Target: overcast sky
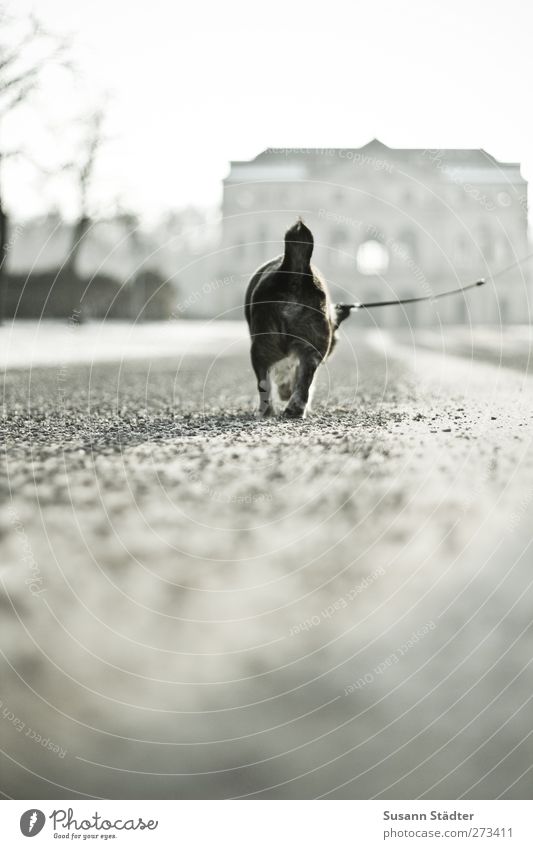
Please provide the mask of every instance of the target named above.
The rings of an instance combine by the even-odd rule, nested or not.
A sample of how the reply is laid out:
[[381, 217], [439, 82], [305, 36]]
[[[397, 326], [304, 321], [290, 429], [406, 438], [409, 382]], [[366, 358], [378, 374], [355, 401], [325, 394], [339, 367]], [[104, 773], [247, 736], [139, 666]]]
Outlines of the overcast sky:
[[[524, 0], [407, 0], [301, 2], [236, 0], [202, 2], [103, 0], [41, 0], [33, 5], [42, 20], [55, 30], [73, 32], [86, 90], [111, 92], [109, 128], [113, 138], [102, 158], [98, 194], [104, 203], [119, 194], [124, 203], [149, 217], [186, 204], [216, 204], [229, 159], [249, 159], [266, 147], [361, 146], [375, 136], [391, 147], [482, 147], [503, 161], [522, 161], [525, 178], [533, 177], [533, 123], [531, 27], [533, 13]], [[31, 186], [8, 200], [21, 215], [56, 197], [60, 205], [68, 202], [68, 190], [56, 185], [37, 195]], [[62, 108], [78, 106], [51, 94], [46, 108], [52, 122], [60, 122]], [[10, 6], [19, 14], [27, 0], [19, 0]]]

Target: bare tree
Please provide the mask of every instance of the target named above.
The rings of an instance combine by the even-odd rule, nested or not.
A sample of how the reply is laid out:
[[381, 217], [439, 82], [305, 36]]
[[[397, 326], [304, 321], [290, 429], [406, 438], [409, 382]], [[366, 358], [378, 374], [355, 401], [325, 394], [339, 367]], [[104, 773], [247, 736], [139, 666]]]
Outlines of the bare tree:
[[35, 15], [26, 16], [23, 21], [15, 19], [7, 14], [0, 5], [0, 324], [3, 320], [5, 308], [5, 269], [9, 245], [9, 222], [2, 190], [2, 166], [8, 157], [23, 152], [5, 150], [2, 143], [2, 130], [5, 119], [16, 111], [18, 107], [27, 102], [39, 87], [44, 70], [52, 64], [68, 65], [69, 44], [67, 40], [59, 37], [47, 31]]
[[89, 196], [95, 169], [98, 154], [104, 142], [103, 127], [105, 112], [102, 107], [93, 113], [84, 121], [85, 131], [80, 151], [75, 161], [65, 165], [63, 169], [73, 171], [77, 189], [78, 201], [78, 215], [72, 231], [71, 243], [65, 267], [74, 277], [78, 276], [78, 265], [80, 252], [91, 222], [89, 204]]

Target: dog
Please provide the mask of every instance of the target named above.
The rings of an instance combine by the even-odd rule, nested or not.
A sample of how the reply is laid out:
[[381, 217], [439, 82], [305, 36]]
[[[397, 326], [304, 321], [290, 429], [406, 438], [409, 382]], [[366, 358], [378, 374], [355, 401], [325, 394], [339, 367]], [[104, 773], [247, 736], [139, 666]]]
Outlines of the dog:
[[336, 331], [341, 323], [350, 313], [350, 306], [331, 303], [326, 282], [320, 273], [311, 263], [314, 244], [313, 234], [300, 218], [286, 233], [284, 254], [265, 263], [254, 273], [248, 285], [245, 298], [245, 314], [251, 337], [251, 361], [256, 377], [259, 396], [259, 417], [266, 418], [275, 414], [272, 398], [272, 381], [276, 384], [280, 400], [288, 402], [283, 412], [285, 418], [304, 418], [308, 410], [310, 394], [317, 368], [332, 353], [336, 340]]

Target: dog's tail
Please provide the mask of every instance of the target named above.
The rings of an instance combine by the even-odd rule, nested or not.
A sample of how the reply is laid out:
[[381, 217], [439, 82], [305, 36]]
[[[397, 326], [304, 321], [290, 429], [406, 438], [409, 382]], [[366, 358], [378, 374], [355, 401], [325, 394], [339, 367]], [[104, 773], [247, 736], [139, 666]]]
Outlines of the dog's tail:
[[283, 267], [288, 270], [295, 272], [308, 272], [314, 245], [313, 235], [300, 218], [297, 222], [288, 229], [285, 235], [285, 248], [283, 262]]

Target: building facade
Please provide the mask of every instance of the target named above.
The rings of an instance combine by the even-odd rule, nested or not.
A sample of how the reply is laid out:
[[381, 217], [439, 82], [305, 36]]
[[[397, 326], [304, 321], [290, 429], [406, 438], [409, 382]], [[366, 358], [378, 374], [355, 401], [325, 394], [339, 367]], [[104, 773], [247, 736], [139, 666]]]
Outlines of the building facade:
[[527, 185], [517, 163], [501, 163], [483, 150], [425, 150], [391, 149], [375, 139], [360, 149], [267, 149], [251, 161], [232, 162], [223, 186], [221, 246], [216, 261], [217, 277], [233, 281], [219, 291], [218, 309], [229, 314], [240, 307], [247, 279], [260, 264], [283, 251], [283, 232], [300, 214], [316, 236], [314, 261], [328, 280], [334, 300], [347, 301], [377, 300], [433, 294], [485, 277], [489, 285], [469, 295], [396, 310], [379, 311], [360, 319], [385, 325], [481, 322], [529, 322], [530, 300], [528, 265], [519, 263], [493, 281], [492, 276], [528, 255]]

